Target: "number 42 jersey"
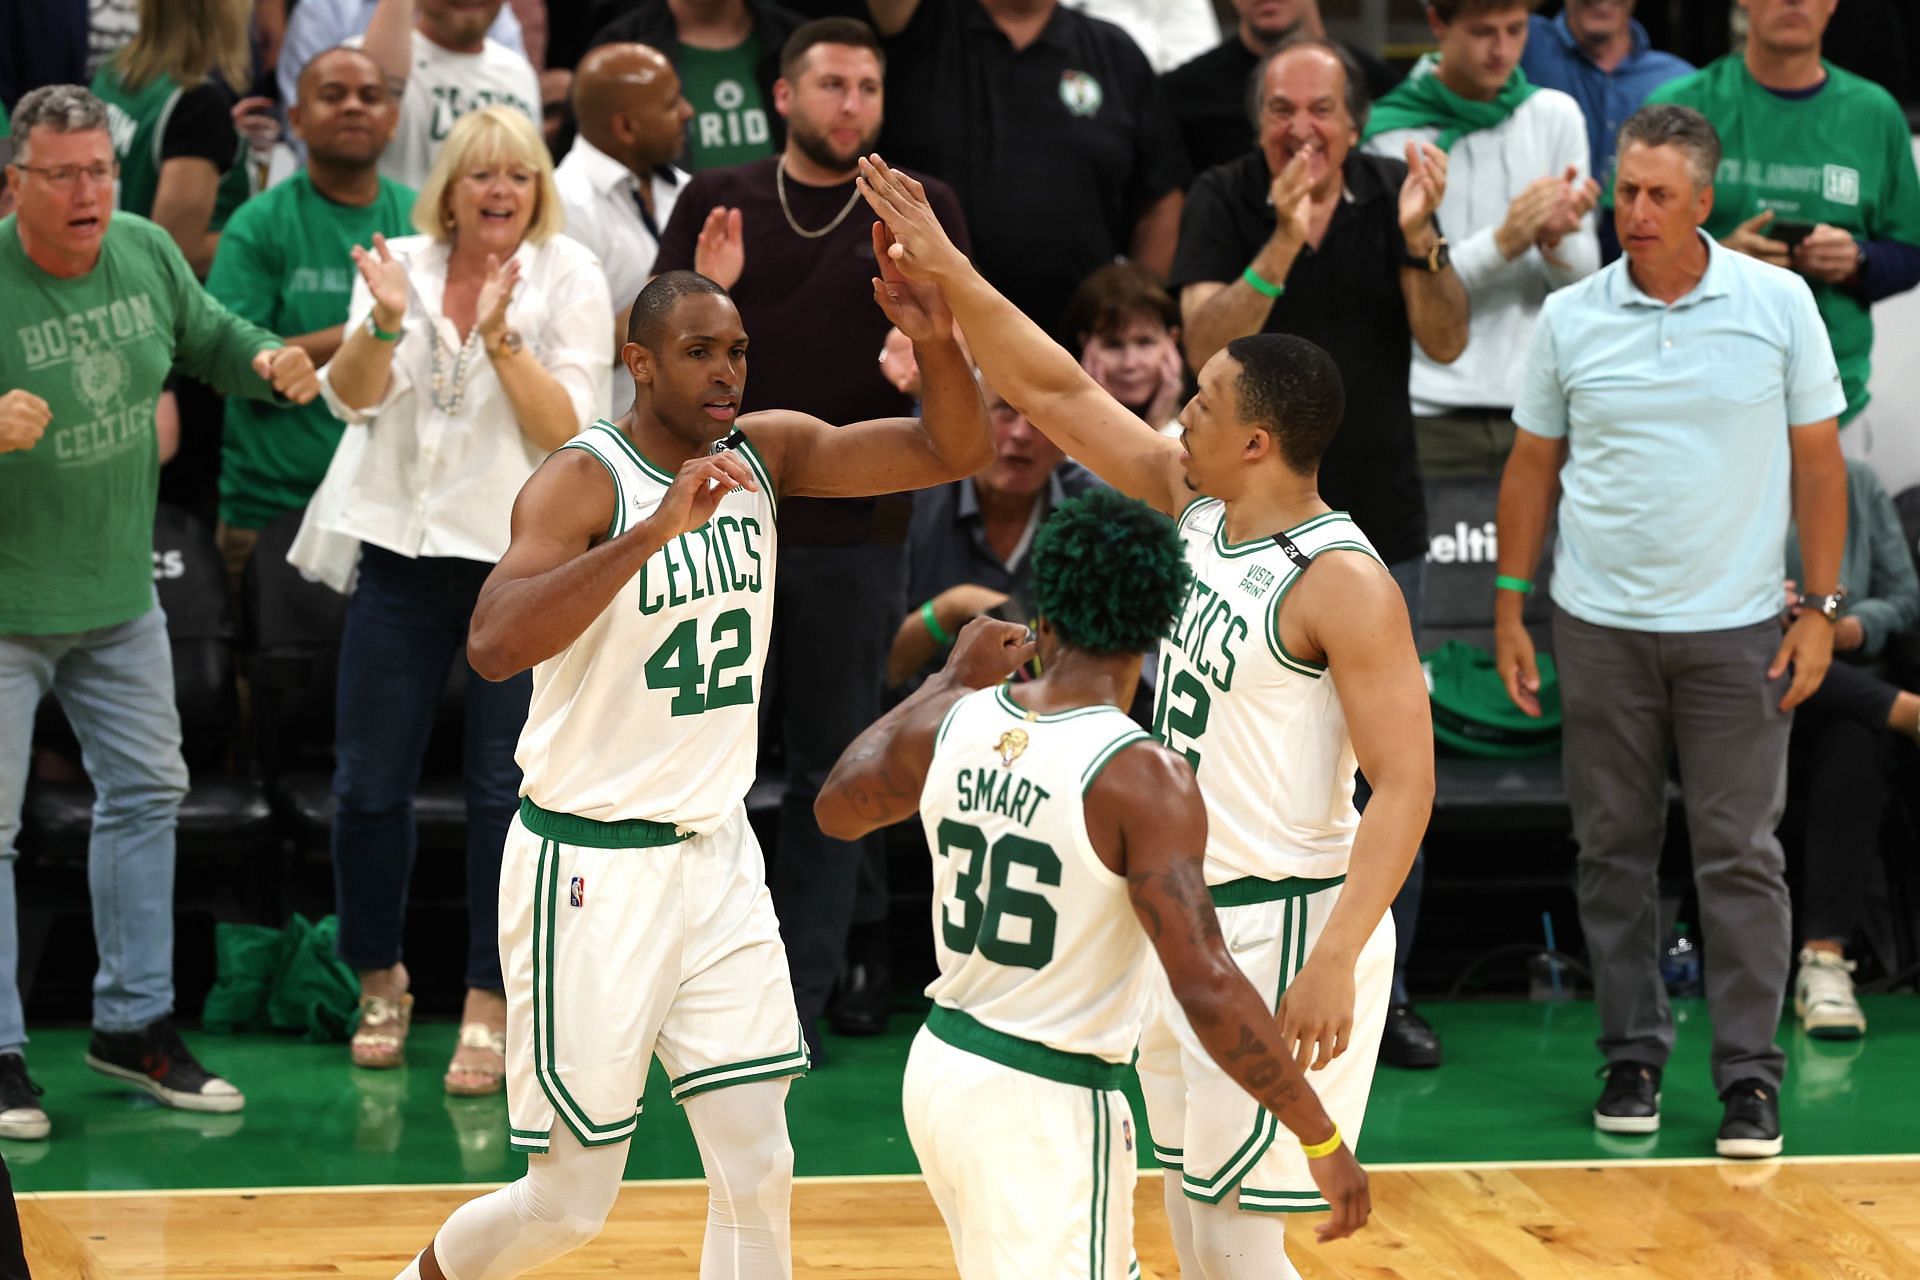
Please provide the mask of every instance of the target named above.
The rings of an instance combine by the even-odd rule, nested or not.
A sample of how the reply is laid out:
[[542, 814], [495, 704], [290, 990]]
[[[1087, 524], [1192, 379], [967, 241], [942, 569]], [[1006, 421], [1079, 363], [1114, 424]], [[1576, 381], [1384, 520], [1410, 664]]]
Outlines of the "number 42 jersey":
[[1328, 512], [1276, 535], [1238, 544], [1227, 542], [1225, 506], [1219, 499], [1197, 498], [1184, 510], [1177, 525], [1194, 578], [1172, 634], [1162, 645], [1155, 695], [1154, 734], [1194, 766], [1210, 824], [1204, 876], [1211, 886], [1242, 878], [1329, 878], [1345, 874], [1359, 817], [1353, 801], [1356, 762], [1344, 710], [1324, 664], [1289, 654], [1278, 629], [1281, 605], [1312, 557], [1338, 549], [1379, 556], [1346, 512]]
[[939, 975], [925, 993], [941, 1006], [958, 1010], [995, 1032], [1061, 1051], [1125, 1064], [1133, 1057], [1149, 993], [1148, 940], [1133, 911], [1125, 879], [1102, 864], [1087, 834], [1082, 797], [1119, 751], [1152, 739], [1117, 708], [1103, 705], [1045, 714], [1028, 712], [1002, 687], [970, 694], [954, 704], [942, 724], [921, 798], [921, 812], [933, 865], [933, 931]]
[[[544, 809], [606, 822], [645, 819], [705, 835], [720, 826], [740, 805], [755, 776], [758, 702], [773, 610], [777, 505], [767, 467], [752, 445], [736, 432], [737, 452], [754, 469], [761, 491], [736, 490], [722, 499], [707, 525], [674, 538], [658, 550], [573, 643], [534, 668], [532, 698], [516, 756], [524, 775], [523, 794]], [[562, 447], [589, 452], [607, 468], [617, 497], [608, 539], [635, 527], [656, 510], [674, 476], [645, 459], [617, 427], [599, 420]]]

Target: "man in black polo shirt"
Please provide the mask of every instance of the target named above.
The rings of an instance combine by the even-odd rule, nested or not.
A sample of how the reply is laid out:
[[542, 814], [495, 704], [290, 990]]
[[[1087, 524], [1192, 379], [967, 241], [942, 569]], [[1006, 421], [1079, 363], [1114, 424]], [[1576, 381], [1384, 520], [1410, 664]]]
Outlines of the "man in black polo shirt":
[[[1346, 411], [1339, 431], [1320, 463], [1319, 490], [1330, 506], [1351, 512], [1401, 586], [1417, 636], [1428, 534], [1408, 390], [1413, 340], [1435, 361], [1450, 362], [1466, 347], [1469, 307], [1433, 215], [1445, 190], [1445, 155], [1429, 145], [1412, 151], [1408, 162], [1363, 154], [1356, 147], [1368, 108], [1356, 65], [1340, 46], [1312, 37], [1293, 37], [1268, 55], [1260, 69], [1259, 146], [1239, 159], [1201, 175], [1187, 204], [1171, 284], [1179, 292], [1189, 359], [1195, 368], [1238, 336], [1279, 331], [1308, 338], [1331, 354], [1346, 390]], [[1409, 1004], [1402, 973], [1414, 933], [1423, 866], [1418, 859], [1394, 905], [1397, 947], [1392, 1006], [1381, 1047], [1381, 1061], [1400, 1066], [1437, 1066], [1439, 1041]]]
[[[909, 414], [913, 403], [884, 379], [876, 361], [890, 325], [873, 300], [872, 221], [854, 185], [856, 159], [873, 146], [883, 118], [883, 61], [872, 29], [858, 19], [830, 18], [805, 23], [786, 41], [770, 99], [786, 127], [784, 149], [776, 157], [698, 174], [686, 185], [662, 234], [654, 272], [695, 268], [729, 289], [752, 342], [744, 412], [779, 405], [842, 423]], [[855, 930], [856, 954], [832, 1022], [842, 1034], [884, 1030], [888, 992], [884, 974], [884, 849], [879, 836], [846, 843], [823, 837], [813, 816], [813, 797], [845, 745], [882, 712], [882, 677], [895, 628], [906, 608], [904, 543], [910, 499], [902, 495], [883, 499], [782, 499], [774, 639], [766, 667], [768, 694], [783, 731], [787, 784], [769, 881], [785, 936], [799, 1011], [812, 1041]], [[965, 234], [959, 202], [945, 184], [927, 180], [933, 204]]]
[[1063, 338], [1066, 304], [1083, 277], [1117, 257], [1126, 255], [1163, 277], [1171, 264], [1188, 166], [1170, 111], [1146, 57], [1121, 29], [1048, 0], [869, 0], [876, 27], [886, 39], [893, 102], [882, 144], [888, 159], [931, 172], [951, 183], [960, 195], [974, 242], [973, 259], [983, 275], [1035, 321]]
[[[1261, 59], [1285, 40], [1296, 35], [1327, 36], [1316, 0], [1231, 0], [1239, 18], [1237, 29], [1221, 45], [1166, 73], [1161, 80], [1174, 113], [1195, 175], [1243, 156], [1256, 139], [1246, 111], [1251, 84]], [[1377, 98], [1399, 83], [1401, 75], [1383, 59], [1347, 42], [1337, 42], [1361, 69], [1369, 98]]]

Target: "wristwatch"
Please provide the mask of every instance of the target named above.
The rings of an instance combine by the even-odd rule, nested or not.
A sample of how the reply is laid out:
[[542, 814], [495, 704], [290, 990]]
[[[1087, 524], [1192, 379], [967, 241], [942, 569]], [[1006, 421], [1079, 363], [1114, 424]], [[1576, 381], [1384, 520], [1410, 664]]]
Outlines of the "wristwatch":
[[488, 346], [488, 355], [494, 359], [505, 355], [517, 354], [524, 346], [523, 338], [517, 329], [509, 327], [504, 330], [495, 344]]
[[1426, 271], [1430, 274], [1437, 274], [1450, 264], [1450, 253], [1447, 239], [1443, 236], [1437, 236], [1425, 254], [1406, 253], [1403, 257], [1403, 266]]
[[1819, 595], [1802, 594], [1797, 597], [1796, 604], [1800, 609], [1820, 615], [1830, 623], [1836, 622], [1846, 592], [1844, 587], [1839, 587], [1833, 594]]

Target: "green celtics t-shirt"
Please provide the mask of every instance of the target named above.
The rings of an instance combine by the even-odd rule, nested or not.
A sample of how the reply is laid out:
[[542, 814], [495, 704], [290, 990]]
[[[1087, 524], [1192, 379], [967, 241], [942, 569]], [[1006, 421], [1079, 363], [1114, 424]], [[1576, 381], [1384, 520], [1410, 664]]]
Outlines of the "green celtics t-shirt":
[[153, 604], [152, 541], [158, 477], [155, 411], [164, 380], [175, 366], [225, 393], [269, 397], [272, 389], [250, 369], [251, 358], [280, 339], [228, 313], [199, 286], [179, 249], [163, 230], [138, 215], [113, 214], [96, 264], [86, 275], [67, 280], [48, 274], [27, 257], [13, 215], [0, 222], [0, 388], [28, 391], [48, 403], [51, 418], [43, 436], [29, 449], [0, 453], [0, 634], [59, 634], [113, 625], [141, 615]]
[[[150, 217], [162, 166], [163, 141], [171, 115], [187, 92], [170, 75], [160, 75], [138, 91], [128, 89], [110, 63], [97, 73], [90, 90], [107, 105], [109, 134], [121, 169], [116, 187], [116, 208]], [[252, 194], [244, 145], [236, 140], [234, 156], [221, 172], [209, 228], [222, 230], [232, 213]], [[196, 92], [214, 92], [203, 85]]]
[[[1759, 211], [1773, 209], [1776, 220], [1830, 224], [1865, 240], [1891, 239], [1920, 246], [1920, 174], [1916, 174], [1909, 133], [1901, 109], [1887, 92], [1871, 82], [1823, 62], [1828, 79], [1818, 91], [1804, 98], [1783, 98], [1755, 82], [1739, 55], [1728, 55], [1696, 73], [1656, 88], [1649, 101], [1678, 103], [1700, 110], [1715, 126], [1724, 148], [1707, 233], [1721, 239]], [[1866, 405], [1874, 331], [1869, 309], [1849, 288], [1808, 280], [1833, 346], [1847, 399], [1844, 423]]]
[[773, 153], [767, 114], [770, 104], [763, 101], [755, 72], [761, 53], [759, 38], [751, 36], [743, 43], [728, 50], [702, 49], [680, 44], [675, 59], [682, 81], [683, 93], [695, 111], [688, 125], [689, 141], [685, 167], [692, 172], [750, 162]]
[[[235, 314], [271, 332], [292, 336], [344, 324], [356, 271], [350, 252], [355, 245], [371, 246], [375, 232], [391, 237], [409, 234], [414, 192], [383, 176], [376, 198], [366, 206], [343, 205], [319, 193], [304, 169], [240, 207], [225, 231], [207, 285], [208, 292]], [[344, 427], [319, 399], [299, 407], [234, 398], [226, 402], [220, 486], [220, 518], [239, 528], [259, 528], [282, 513], [305, 506], [323, 478]]]

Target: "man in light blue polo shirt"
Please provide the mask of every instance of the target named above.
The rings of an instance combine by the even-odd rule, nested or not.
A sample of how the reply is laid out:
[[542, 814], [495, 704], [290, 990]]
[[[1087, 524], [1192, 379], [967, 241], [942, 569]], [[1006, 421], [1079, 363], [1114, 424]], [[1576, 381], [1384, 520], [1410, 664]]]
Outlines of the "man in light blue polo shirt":
[[[1633, 18], [1634, 0], [1568, 0], [1561, 14], [1551, 18], [1533, 14], [1520, 66], [1532, 84], [1561, 90], [1576, 100], [1585, 117], [1590, 146], [1590, 175], [1605, 186], [1611, 184], [1615, 137], [1619, 129], [1658, 86], [1693, 72], [1693, 66], [1678, 56], [1652, 48], [1645, 28]], [[1603, 262], [1613, 262], [1622, 252], [1609, 218], [1603, 218], [1598, 231]]]
[[[1817, 688], [1830, 662], [1846, 516], [1845, 474], [1836, 421], [1846, 402], [1834, 356], [1808, 286], [1797, 275], [1723, 248], [1699, 230], [1710, 214], [1721, 145], [1710, 124], [1693, 109], [1662, 104], [1639, 110], [1620, 131], [1614, 214], [1625, 257], [1546, 300], [1514, 417], [1519, 430], [1499, 494], [1496, 664], [1516, 705], [1538, 715], [1536, 657], [1520, 609], [1560, 490], [1552, 633], [1564, 711], [1564, 768], [1577, 845], [1577, 896], [1593, 969], [1608, 1081], [1592, 1115], [1601, 1132], [1650, 1135], [1659, 1127], [1660, 1076], [1673, 1044], [1672, 1019], [1660, 976], [1657, 872], [1664, 832], [1668, 743], [1677, 750], [1710, 966], [1706, 974], [1715, 1085], [1725, 1108], [1715, 1148], [1722, 1157], [1766, 1157], [1781, 1151], [1777, 1095], [1785, 1058], [1774, 1044], [1792, 953], [1783, 853], [1773, 833], [1782, 814], [1791, 708]], [[1780, 594], [1788, 521], [1797, 520], [1808, 593], [1782, 634]]]

